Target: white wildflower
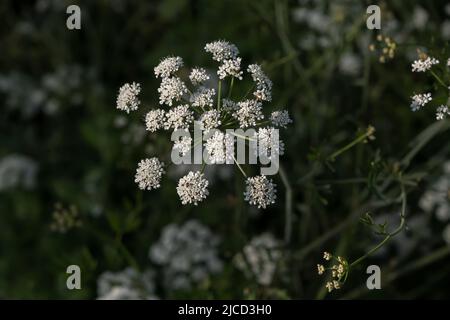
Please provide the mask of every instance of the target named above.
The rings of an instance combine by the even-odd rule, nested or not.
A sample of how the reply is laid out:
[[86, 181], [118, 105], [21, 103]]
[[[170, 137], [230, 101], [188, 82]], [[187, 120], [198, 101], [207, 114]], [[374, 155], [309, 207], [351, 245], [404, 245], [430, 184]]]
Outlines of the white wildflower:
[[284, 154], [284, 143], [279, 137], [278, 130], [272, 127], [267, 128], [259, 128], [255, 135], [258, 145], [258, 150], [259, 155], [263, 155], [271, 159], [273, 157], [277, 157]]
[[257, 100], [268, 101], [272, 101], [272, 93], [271, 95], [272, 87], [272, 82], [267, 76], [262, 69], [260, 65], [256, 64], [251, 64], [253, 65], [249, 65], [247, 70], [251, 75], [254, 82], [256, 82], [256, 91], [253, 93]]
[[424, 72], [430, 69], [431, 69], [432, 66], [439, 63], [439, 60], [436, 59], [431, 57], [427, 57], [426, 59], [419, 59], [413, 62], [412, 65], [412, 72]]
[[149, 132], [154, 132], [162, 128], [163, 128], [165, 117], [165, 113], [163, 110], [159, 109], [154, 109], [156, 110], [152, 110], [146, 114], [145, 120], [146, 126], [146, 130], [151, 131]]
[[441, 105], [437, 108], [436, 113], [436, 119], [438, 120], [442, 120], [447, 117], [450, 116], [450, 108], [446, 105]]
[[189, 76], [190, 79], [192, 84], [195, 85], [199, 85], [210, 79], [210, 78], [205, 69], [201, 68], [193, 68]]
[[189, 126], [194, 120], [194, 114], [189, 105], [185, 104], [186, 105], [181, 105], [174, 108], [170, 110], [166, 113], [166, 122], [164, 125], [165, 129], [168, 130], [172, 128], [175, 130], [179, 129], [183, 129], [188, 130]]
[[179, 140], [174, 143], [173, 149], [177, 150], [181, 156], [183, 156], [187, 154], [191, 150], [192, 146], [192, 138], [188, 136], [181, 136]]
[[155, 189], [159, 188], [162, 176], [165, 172], [163, 168], [165, 163], [159, 161], [155, 156], [153, 158], [141, 160], [138, 165], [135, 176], [135, 181], [138, 185], [140, 189], [144, 190], [148, 190]]
[[141, 90], [140, 84], [133, 82], [131, 85], [127, 83], [120, 87], [118, 96], [116, 101], [117, 109], [125, 111], [126, 113], [137, 110], [140, 104], [138, 97]]
[[225, 137], [224, 133], [220, 132], [221, 131], [217, 131], [209, 138], [208, 138], [205, 144], [205, 148], [207, 153], [209, 157], [209, 160], [211, 164], [223, 164], [225, 161], [225, 144], [224, 137]]
[[154, 68], [154, 72], [157, 79], [159, 77], [163, 78], [166, 78], [171, 76], [180, 69], [183, 65], [183, 61], [181, 57], [175, 56], [177, 57], [167, 57], [162, 60], [159, 64], [159, 65]]
[[212, 107], [214, 103], [214, 99], [213, 99], [216, 93], [214, 89], [204, 87], [200, 87], [198, 90], [191, 95], [190, 100], [192, 106], [197, 107], [205, 108], [206, 107]]
[[198, 171], [194, 172], [191, 171], [186, 175], [179, 180], [177, 188], [177, 192], [183, 205], [188, 204], [192, 204], [196, 205], [205, 199], [209, 193], [208, 188], [208, 181], [204, 178], [204, 174]]
[[200, 119], [200, 123], [201, 129], [207, 132], [212, 129], [214, 129], [220, 126], [221, 124], [220, 117], [220, 113], [218, 110], [214, 109], [213, 110], [205, 111], [207, 112], [203, 113]]
[[270, 179], [263, 175], [252, 177], [247, 178], [246, 183], [246, 190], [244, 193], [245, 200], [249, 202], [250, 204], [255, 205], [259, 208], [265, 209], [268, 205], [275, 203], [276, 197], [276, 184]]
[[159, 95], [160, 93], [159, 102], [161, 104], [166, 104], [172, 107], [173, 101], [180, 101], [183, 95], [188, 92], [187, 87], [181, 79], [177, 77], [170, 77], [168, 78], [163, 78], [159, 88], [158, 89]]
[[237, 58], [239, 51], [237, 47], [235, 45], [228, 42], [227, 41], [219, 40], [220, 41], [216, 41], [206, 44], [204, 48], [206, 52], [212, 53], [213, 57], [213, 60], [215, 60], [219, 62], [223, 62], [224, 60], [228, 60]]
[[245, 127], [255, 126], [257, 120], [261, 120], [265, 117], [262, 112], [262, 105], [260, 102], [253, 100], [245, 100], [237, 103], [237, 110], [233, 113], [233, 117], [235, 117], [239, 122], [241, 128], [247, 128]]
[[238, 58], [234, 59], [224, 60], [222, 64], [220, 65], [218, 70], [217, 73], [220, 79], [223, 79], [228, 76], [232, 76], [240, 80], [242, 80], [242, 76], [243, 72], [242, 73], [240, 65], [241, 63], [241, 58]]
[[293, 122], [291, 118], [290, 119], [289, 114], [287, 110], [282, 110], [278, 111], [275, 111], [271, 113], [270, 121], [271, 119], [271, 121], [274, 126], [286, 128], [288, 124]]
[[427, 93], [425, 94], [417, 94], [412, 97], [412, 102], [410, 106], [413, 112], [418, 110], [432, 100], [431, 93]]

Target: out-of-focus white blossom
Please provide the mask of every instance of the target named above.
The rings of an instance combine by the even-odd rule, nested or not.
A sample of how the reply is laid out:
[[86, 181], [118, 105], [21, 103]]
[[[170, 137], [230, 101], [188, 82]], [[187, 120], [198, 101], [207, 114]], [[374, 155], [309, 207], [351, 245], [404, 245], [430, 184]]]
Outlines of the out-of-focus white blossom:
[[223, 62], [225, 60], [231, 60], [237, 58], [239, 51], [237, 47], [235, 45], [223, 40], [218, 40], [220, 41], [216, 41], [206, 44], [205, 47], [205, 51], [211, 53], [213, 56], [213, 60], [215, 60], [219, 62]]
[[170, 224], [165, 227], [158, 242], [151, 246], [149, 252], [149, 256], [152, 262], [162, 267], [164, 278], [164, 283], [167, 289], [171, 290], [188, 289], [198, 284], [207, 279], [212, 275], [221, 272], [223, 265], [217, 254], [217, 247], [219, 243], [219, 239], [205, 226], [194, 220], [190, 220], [182, 225]]
[[99, 300], [142, 300], [157, 299], [154, 293], [155, 289], [154, 282], [154, 273], [150, 270], [141, 273], [130, 267], [129, 267], [119, 272], [114, 272], [108, 271], [101, 274], [97, 281], [97, 295]]
[[282, 110], [278, 111], [275, 111], [271, 113], [271, 115], [270, 119], [272, 123], [274, 126], [286, 128], [288, 124], [289, 124], [293, 122], [289, 115], [288, 111], [286, 110]]
[[428, 57], [424, 59], [419, 59], [414, 61], [412, 65], [412, 72], [424, 72], [430, 69], [431, 69], [432, 66], [438, 64], [439, 62], [440, 61], [436, 59], [431, 57]]
[[244, 272], [248, 277], [255, 278], [258, 283], [262, 285], [269, 286], [272, 282], [279, 263], [282, 257], [281, 244], [271, 233], [265, 233], [256, 237], [255, 237], [243, 248], [242, 253], [235, 256], [234, 261], [236, 267]]
[[413, 111], [417, 111], [422, 107], [432, 100], [431, 93], [427, 93], [425, 94], [417, 94], [412, 97], [412, 102], [410, 106], [412, 110]]
[[450, 116], [450, 108], [446, 105], [441, 105], [437, 108], [436, 113], [436, 119], [438, 120], [442, 120], [447, 117]]
[[0, 191], [6, 190], [11, 188], [22, 187], [26, 189], [31, 189], [35, 186], [36, 182], [36, 178], [38, 167], [37, 163], [30, 158], [17, 154], [12, 154], [6, 156], [0, 160]]

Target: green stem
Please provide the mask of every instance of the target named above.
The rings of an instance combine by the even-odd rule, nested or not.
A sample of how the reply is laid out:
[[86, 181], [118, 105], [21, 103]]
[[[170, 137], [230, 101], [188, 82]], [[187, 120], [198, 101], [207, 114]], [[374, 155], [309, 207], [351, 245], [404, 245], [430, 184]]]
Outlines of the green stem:
[[230, 89], [229, 89], [228, 93], [227, 98], [230, 99], [234, 83], [234, 77], [231, 77]]
[[365, 131], [367, 132], [358, 137], [354, 140], [340, 149], [335, 152], [329, 156], [329, 160], [334, 161], [336, 157], [348, 150], [359, 143], [367, 139], [367, 137], [371, 135], [372, 133], [373, 132]]
[[430, 70], [430, 72], [437, 81], [443, 86], [447, 89], [448, 87], [438, 75], [432, 70]]
[[233, 154], [232, 157], [235, 163], [238, 167], [241, 172], [246, 179], [247, 177], [247, 175], [246, 174], [240, 165], [235, 158]]
[[218, 85], [218, 89], [217, 104], [217, 109], [220, 110], [221, 100], [221, 92], [222, 82], [223, 81], [219, 80]]

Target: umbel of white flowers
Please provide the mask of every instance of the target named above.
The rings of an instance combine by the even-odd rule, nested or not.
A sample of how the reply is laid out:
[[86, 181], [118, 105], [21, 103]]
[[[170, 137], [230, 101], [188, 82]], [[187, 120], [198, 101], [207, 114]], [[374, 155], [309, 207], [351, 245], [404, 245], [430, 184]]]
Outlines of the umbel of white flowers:
[[[201, 67], [195, 67], [190, 70], [188, 79], [181, 79], [177, 74], [184, 66], [183, 58], [176, 56], [165, 57], [154, 69], [155, 77], [162, 80], [158, 89], [160, 108], [150, 110], [145, 117], [145, 124], [147, 131], [154, 133], [160, 130], [193, 130], [194, 121], [199, 121], [202, 131], [218, 130], [203, 144], [213, 163], [222, 163], [227, 159], [232, 159], [245, 178], [246, 188], [243, 198], [251, 204], [263, 209], [276, 202], [276, 185], [273, 180], [264, 175], [249, 177], [237, 161], [234, 153], [225, 152], [227, 145], [234, 142], [234, 138], [225, 133], [226, 129], [255, 129], [255, 138], [262, 142], [269, 141], [273, 131], [278, 128], [286, 128], [292, 121], [287, 110], [274, 111], [267, 119], [263, 111], [263, 104], [272, 101], [272, 83], [259, 64], [250, 64], [246, 69], [242, 68], [242, 60], [239, 56], [239, 50], [235, 45], [223, 40], [207, 43], [204, 48], [206, 52], [212, 55], [212, 59], [219, 63], [216, 73], [218, 79], [217, 86], [213, 87], [206, 86], [213, 78], [211, 73]], [[183, 205], [190, 204], [196, 205], [209, 195], [208, 182], [203, 173], [204, 165], [201, 171], [189, 172], [178, 181], [177, 192]], [[139, 161], [134, 180], [142, 190], [159, 189], [166, 165], [155, 157]], [[121, 86], [117, 99], [117, 108], [127, 113], [137, 110], [140, 105], [139, 95], [141, 91], [141, 85], [134, 82]], [[239, 81], [243, 80], [245, 71], [249, 74], [254, 86], [244, 98], [233, 94], [233, 89]], [[183, 137], [174, 142], [173, 149], [183, 155], [189, 152], [198, 142], [189, 137]], [[284, 143], [280, 140], [278, 147], [270, 149], [270, 157], [284, 154]], [[249, 137], [236, 137], [236, 139], [249, 140]]]

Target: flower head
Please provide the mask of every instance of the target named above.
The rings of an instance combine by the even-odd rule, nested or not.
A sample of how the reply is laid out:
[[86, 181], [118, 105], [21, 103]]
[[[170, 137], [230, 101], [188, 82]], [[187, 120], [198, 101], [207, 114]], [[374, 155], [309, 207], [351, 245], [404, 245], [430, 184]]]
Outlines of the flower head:
[[257, 100], [267, 101], [271, 101], [272, 99], [271, 93], [272, 89], [272, 82], [263, 71], [260, 65], [256, 64], [251, 64], [253, 65], [249, 65], [247, 70], [251, 75], [254, 82], [256, 82], [256, 90], [253, 94]]
[[219, 62], [223, 62], [225, 60], [234, 59], [238, 57], [239, 51], [237, 47], [235, 45], [223, 40], [218, 40], [220, 41], [216, 41], [206, 44], [205, 47], [205, 51], [211, 53], [213, 56], [213, 60], [215, 60]]
[[414, 61], [412, 65], [412, 72], [424, 72], [430, 69], [431, 69], [432, 66], [439, 63], [439, 60], [436, 59], [431, 57], [427, 57], [424, 59], [419, 59]]
[[160, 93], [159, 102], [161, 104], [166, 104], [172, 107], [173, 101], [180, 101], [183, 95], [188, 92], [187, 87], [181, 79], [177, 77], [164, 77], [158, 89], [159, 95]]
[[203, 68], [193, 68], [189, 76], [189, 78], [192, 84], [195, 85], [199, 85], [210, 79], [210, 78], [205, 69]]
[[209, 183], [204, 177], [204, 174], [198, 171], [194, 172], [191, 171], [186, 175], [179, 180], [177, 188], [177, 192], [183, 205], [188, 204], [192, 204], [196, 205], [203, 200], [208, 196], [209, 192], [207, 188]]
[[205, 148], [209, 157], [209, 159], [210, 163], [215, 164], [220, 164], [225, 162], [225, 144], [224, 137], [225, 137], [224, 133], [220, 132], [221, 131], [217, 131], [206, 141], [205, 146]]
[[450, 108], [446, 105], [441, 105], [437, 108], [436, 113], [436, 119], [438, 120], [442, 120], [447, 117], [450, 116]]
[[221, 124], [220, 116], [220, 112], [218, 110], [214, 109], [212, 110], [207, 111], [201, 115], [200, 121], [201, 129], [207, 132], [212, 129], [214, 129], [220, 126]]
[[432, 100], [431, 93], [427, 93], [425, 94], [417, 94], [412, 97], [412, 102], [410, 106], [412, 110], [413, 111], [417, 111], [422, 107]]
[[194, 120], [193, 112], [190, 108], [188, 104], [184, 104], [186, 105], [181, 105], [174, 108], [168, 111], [166, 115], [166, 121], [164, 125], [165, 129], [168, 130], [172, 128], [175, 130], [179, 129], [183, 129], [188, 130], [189, 126]]
[[251, 177], [247, 178], [246, 183], [246, 190], [244, 193], [245, 200], [249, 202], [250, 204], [255, 205], [259, 208], [265, 208], [269, 205], [275, 203], [276, 197], [276, 184], [273, 183], [272, 179], [268, 179], [264, 174], [259, 176]]
[[117, 109], [125, 111], [126, 113], [137, 110], [140, 104], [138, 97], [141, 90], [140, 84], [134, 82], [131, 84], [127, 83], [120, 87], [118, 96], [116, 101]]
[[187, 154], [192, 148], [192, 138], [187, 136], [182, 136], [179, 140], [174, 143], [173, 149], [177, 150], [181, 156], [183, 156]]
[[270, 119], [272, 123], [274, 126], [286, 128], [288, 124], [293, 122], [289, 116], [289, 114], [287, 110], [279, 110], [281, 111], [276, 111], [272, 112]]
[[279, 139], [278, 130], [272, 127], [267, 128], [259, 128], [256, 134], [256, 139], [258, 143], [258, 153], [260, 156], [263, 155], [270, 159], [275, 156], [276, 157], [284, 154], [284, 142]]
[[192, 94], [190, 98], [190, 103], [191, 103], [193, 107], [201, 107], [199, 108], [212, 107], [214, 103], [213, 97], [216, 95], [215, 89], [203, 87], [200, 87], [197, 91]]
[[177, 56], [178, 57], [167, 57], [162, 60], [159, 64], [159, 65], [154, 68], [154, 72], [157, 79], [159, 77], [163, 78], [166, 78], [171, 76], [176, 72], [183, 66], [183, 62], [182, 58]]
[[239, 122], [241, 128], [246, 128], [251, 126], [255, 126], [257, 120], [261, 120], [265, 117], [262, 112], [262, 104], [255, 100], [246, 100], [237, 103], [237, 110], [233, 113], [233, 117], [235, 117]]
[[151, 131], [149, 132], [154, 132], [162, 128], [163, 128], [165, 117], [165, 113], [164, 111], [160, 109], [155, 109], [157, 110], [152, 110], [146, 114], [145, 120], [146, 126], [146, 130]]
[[241, 58], [234, 58], [236, 59], [232, 59], [224, 60], [222, 64], [220, 65], [217, 73], [220, 79], [224, 79], [225, 77], [230, 76], [234, 77], [240, 80], [242, 80], [242, 76], [243, 72], [242, 73], [240, 65], [241, 63]]
[[135, 177], [135, 181], [138, 185], [140, 189], [144, 190], [148, 190], [155, 189], [160, 187], [160, 183], [162, 176], [165, 172], [163, 168], [165, 163], [159, 161], [155, 156], [154, 158], [146, 159], [140, 161], [137, 168]]

